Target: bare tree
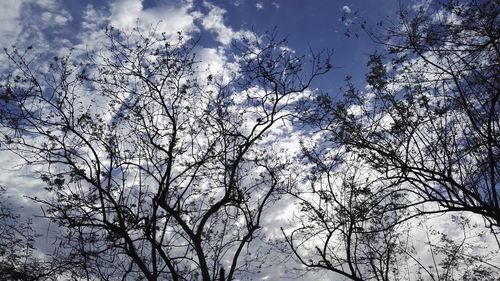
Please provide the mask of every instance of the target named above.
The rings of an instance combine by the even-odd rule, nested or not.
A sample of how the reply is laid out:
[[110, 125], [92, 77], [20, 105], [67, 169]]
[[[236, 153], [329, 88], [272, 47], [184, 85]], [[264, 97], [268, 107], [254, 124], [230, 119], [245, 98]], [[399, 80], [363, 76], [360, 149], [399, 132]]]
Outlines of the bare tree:
[[55, 280], [57, 275], [64, 271], [64, 265], [59, 263], [50, 255], [41, 258], [35, 246], [35, 241], [38, 235], [33, 228], [33, 224], [30, 218], [22, 218], [17, 212], [17, 207], [12, 205], [7, 199], [5, 195], [5, 188], [0, 185], [0, 279], [4, 280], [23, 281], [46, 280]]
[[389, 188], [370, 172], [370, 168], [361, 164], [358, 156], [344, 150], [323, 146], [323, 149], [317, 147], [309, 148], [304, 147], [305, 155], [311, 169], [307, 171], [309, 185], [300, 190], [295, 188], [291, 193], [298, 202], [300, 213], [297, 218], [301, 225], [289, 231], [282, 230], [286, 241], [296, 258], [309, 270], [324, 270], [333, 272], [351, 280], [392, 280], [405, 277], [398, 271], [405, 266], [403, 262], [407, 257], [403, 250], [408, 248], [408, 243], [402, 238], [407, 230], [402, 218], [407, 215], [406, 208], [400, 208], [409, 202], [397, 192]]
[[364, 94], [350, 87], [346, 103], [339, 106], [336, 114], [343, 126], [336, 127], [338, 140], [356, 149], [372, 167], [384, 174], [386, 179], [407, 187], [407, 192], [412, 193], [423, 202], [435, 202], [441, 207], [436, 212], [463, 211], [475, 213], [484, 217], [486, 225], [496, 234], [500, 224], [499, 189], [498, 180], [500, 176], [499, 109], [499, 51], [498, 6], [493, 2], [459, 1], [447, 1], [413, 11], [401, 11], [401, 25], [388, 28], [383, 39], [380, 34], [371, 33], [374, 39], [387, 46], [387, 55], [375, 54], [370, 57], [367, 81], [372, 88]]
[[228, 74], [219, 75], [200, 69], [195, 56], [196, 44], [179, 36], [176, 42], [155, 31], [127, 33], [108, 27], [102, 49], [83, 56], [54, 57], [51, 62], [41, 64], [32, 54], [33, 50], [5, 50], [11, 62], [13, 74], [2, 79], [1, 112], [2, 147], [13, 151], [26, 159], [27, 164], [37, 168], [53, 199], [34, 198], [46, 205], [46, 214], [64, 228], [60, 240], [68, 259], [74, 264], [73, 273], [89, 279], [113, 280], [133, 278], [151, 280], [233, 280], [241, 270], [256, 263], [242, 264], [239, 258], [252, 250], [246, 247], [258, 236], [266, 206], [280, 197], [280, 193], [289, 185], [283, 168], [287, 160], [278, 158], [269, 133], [275, 125], [288, 119], [314, 78], [325, 73], [331, 68], [328, 54], [298, 57], [281, 46], [286, 42], [277, 40], [275, 33], [268, 33], [260, 38], [243, 38], [235, 44], [237, 60], [231, 62], [233, 71]]
[[[467, 243], [468, 231], [464, 231], [463, 240], [457, 240], [430, 228], [427, 235], [441, 235], [437, 242], [427, 241], [433, 263], [431, 270], [411, 249], [411, 245], [404, 241], [405, 224], [416, 225], [418, 221], [425, 221], [432, 214], [456, 213], [459, 217], [463, 214], [476, 214], [482, 216], [490, 238], [495, 239], [500, 229], [499, 184], [500, 173], [499, 64], [499, 6], [497, 1], [435, 1], [430, 4], [408, 10], [401, 6], [400, 22], [381, 22], [374, 32], [363, 26], [377, 43], [382, 44], [386, 51], [372, 54], [367, 64], [369, 71], [366, 77], [368, 88], [361, 92], [347, 78], [348, 84], [344, 98], [334, 103], [328, 95], [316, 97], [317, 110], [305, 119], [320, 126], [320, 141], [311, 148], [305, 150], [304, 156], [311, 167], [308, 179], [310, 187], [295, 195], [303, 207], [302, 226], [293, 232], [284, 234], [296, 257], [309, 269], [322, 268], [342, 275], [350, 280], [397, 280], [411, 277], [400, 272], [405, 262], [410, 261], [421, 272], [416, 276], [423, 280], [452, 280], [474, 278], [496, 280], [499, 266], [496, 262], [490, 263], [490, 252], [470, 256]], [[452, 222], [469, 230], [475, 227], [461, 219]], [[356, 167], [363, 167], [357, 174]]]
[[[486, 230], [478, 231], [479, 225], [463, 215], [451, 215], [446, 227], [435, 227], [438, 221], [443, 223], [443, 218], [426, 215], [413, 207], [413, 197], [397, 185], [391, 186], [384, 177], [375, 171], [356, 154], [342, 149], [323, 146], [323, 150], [318, 147], [303, 148], [310, 169], [306, 170], [308, 186], [291, 190], [290, 194], [297, 200], [300, 211], [296, 216], [294, 226], [288, 230], [282, 229], [283, 236], [293, 255], [304, 267], [301, 272], [325, 271], [337, 274], [335, 278], [343, 280], [460, 280], [474, 277], [478, 280], [496, 280], [500, 266], [497, 262], [498, 251], [488, 248], [482, 241], [487, 234]], [[421, 252], [425, 249], [428, 255]]]

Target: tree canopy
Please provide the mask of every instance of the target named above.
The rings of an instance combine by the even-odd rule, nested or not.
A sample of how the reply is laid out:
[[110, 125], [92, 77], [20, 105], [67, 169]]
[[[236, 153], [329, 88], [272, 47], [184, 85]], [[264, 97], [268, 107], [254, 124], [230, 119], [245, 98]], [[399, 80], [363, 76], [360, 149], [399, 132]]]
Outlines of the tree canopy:
[[[10, 207], [0, 207], [0, 277], [16, 280], [70, 279], [79, 280], [252, 280], [263, 266], [289, 267], [298, 275], [321, 271], [341, 280], [499, 280], [500, 187], [499, 16], [500, 5], [495, 1], [436, 1], [424, 7], [401, 8], [398, 21], [382, 21], [375, 27], [363, 22], [358, 24], [380, 48], [368, 57], [364, 89], [347, 77], [341, 97], [322, 91], [313, 84], [320, 75], [324, 79], [333, 68], [331, 51], [322, 51], [299, 55], [274, 31], [258, 35], [247, 33], [234, 42], [220, 71], [214, 71], [196, 55], [199, 42], [180, 33], [173, 37], [153, 27], [123, 30], [107, 25], [99, 46], [83, 50], [72, 47], [49, 59], [31, 46], [4, 49], [9, 63], [0, 77], [0, 149], [15, 152], [42, 181], [48, 196], [29, 198], [42, 206], [44, 217], [59, 225], [54, 254], [37, 255], [30, 223], [19, 222]], [[294, 207], [287, 225], [272, 226], [273, 207], [286, 205]], [[282, 261], [272, 260], [270, 252], [281, 254]], [[277, 236], [270, 234], [271, 226], [280, 229]], [[286, 264], [290, 259], [300, 266]]]

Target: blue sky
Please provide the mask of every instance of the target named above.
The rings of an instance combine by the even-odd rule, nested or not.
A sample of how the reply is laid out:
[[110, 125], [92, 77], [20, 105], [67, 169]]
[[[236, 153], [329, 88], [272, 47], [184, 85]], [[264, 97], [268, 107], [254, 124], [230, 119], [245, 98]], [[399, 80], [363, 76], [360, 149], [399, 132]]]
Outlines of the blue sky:
[[[359, 27], [359, 23], [365, 21], [372, 26], [386, 16], [396, 17], [400, 2], [396, 0], [369, 0], [357, 1], [317, 0], [313, 1], [285, 0], [254, 1], [248, 0], [218, 0], [214, 1], [188, 0], [111, 0], [107, 1], [85, 0], [80, 1], [66, 0], [4, 0], [0, 5], [0, 22], [3, 26], [0, 30], [0, 46], [5, 47], [15, 43], [19, 45], [36, 44], [39, 39], [51, 50], [65, 44], [79, 43], [85, 45], [86, 40], [84, 31], [89, 9], [97, 11], [96, 19], [101, 21], [97, 29], [102, 28], [107, 24], [131, 23], [137, 18], [150, 24], [161, 21], [166, 22], [164, 26], [171, 30], [180, 29], [185, 33], [190, 33], [201, 38], [202, 47], [217, 47], [217, 28], [229, 28], [234, 31], [249, 30], [259, 34], [276, 27], [280, 34], [287, 37], [291, 48], [299, 54], [306, 54], [310, 46], [315, 52], [323, 49], [334, 50], [333, 61], [335, 69], [318, 81], [321, 88], [330, 93], [337, 94], [343, 85], [343, 80], [346, 75], [351, 75], [358, 86], [362, 86], [367, 58], [377, 47]], [[206, 23], [215, 14], [218, 18], [218, 27]], [[350, 38], [344, 34], [347, 30], [352, 31]], [[414, 1], [402, 1], [409, 4]], [[360, 37], [353, 36], [356, 32]]]

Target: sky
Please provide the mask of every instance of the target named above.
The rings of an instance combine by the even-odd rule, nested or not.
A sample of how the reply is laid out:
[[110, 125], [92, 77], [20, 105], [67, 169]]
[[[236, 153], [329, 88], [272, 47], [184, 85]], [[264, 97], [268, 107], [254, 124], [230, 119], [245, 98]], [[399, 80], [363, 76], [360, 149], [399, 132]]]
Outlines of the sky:
[[[164, 31], [173, 36], [179, 31], [191, 38], [199, 38], [199, 58], [210, 63], [215, 69], [222, 68], [226, 49], [230, 47], [232, 41], [245, 34], [260, 34], [276, 28], [280, 35], [287, 37], [291, 49], [299, 54], [307, 54], [310, 48], [314, 51], [331, 50], [333, 67], [331, 72], [317, 80], [313, 86], [334, 95], [341, 94], [341, 89], [345, 84], [344, 79], [348, 74], [358, 86], [363, 86], [364, 76], [367, 71], [366, 63], [369, 55], [379, 48], [360, 28], [359, 23], [366, 21], [369, 26], [374, 26], [380, 20], [397, 16], [400, 2], [413, 3], [413, 0], [271, 0], [264, 1], [236, 0], [111, 0], [107, 1], [95, 0], [0, 0], [0, 45], [2, 49], [15, 45], [21, 48], [32, 45], [41, 52], [56, 53], [72, 46], [82, 51], [96, 45], [107, 24], [122, 29], [132, 28], [139, 18], [140, 24], [157, 26], [160, 31]], [[7, 187], [7, 193], [15, 203], [25, 208], [20, 212], [26, 214], [39, 213], [39, 207], [32, 204], [23, 195], [37, 196], [43, 194], [41, 181], [29, 169], [20, 165], [22, 161], [9, 153], [0, 151], [0, 185]], [[5, 57], [0, 56], [0, 72], [5, 62]], [[50, 228], [44, 226], [39, 226], [42, 231]]]
[[[339, 95], [345, 83], [344, 78], [349, 74], [359, 86], [363, 86], [364, 76], [367, 71], [366, 64], [368, 56], [380, 47], [373, 43], [359, 27], [359, 22], [365, 21], [373, 25], [384, 17], [397, 15], [398, 0], [365, 0], [361, 1], [319, 0], [310, 1], [296, 0], [278, 0], [260, 1], [238, 0], [76, 0], [0, 0], [0, 49], [9, 48], [14, 45], [22, 49], [28, 46], [34, 46], [41, 54], [57, 54], [69, 48], [75, 48], [83, 52], [98, 45], [105, 27], [111, 25], [125, 30], [136, 25], [137, 21], [144, 26], [153, 26], [174, 36], [179, 31], [188, 37], [199, 39], [198, 54], [200, 60], [209, 63], [214, 71], [223, 67], [222, 62], [226, 61], [224, 49], [230, 48], [232, 42], [242, 35], [254, 34], [260, 35], [267, 31], [277, 30], [279, 35], [288, 39], [289, 47], [298, 54], [307, 54], [311, 50], [318, 52], [322, 50], [332, 51], [333, 70], [316, 80], [313, 86], [333, 95]], [[27, 168], [20, 168], [18, 159], [9, 154], [2, 153], [0, 159], [4, 172], [0, 179], [0, 184], [6, 186], [21, 182], [27, 187], [7, 191], [15, 195], [36, 194], [39, 190], [39, 183]], [[5, 55], [0, 56], [0, 72], [7, 65]], [[18, 199], [24, 203], [27, 199]]]
[[[186, 36], [199, 39], [198, 53], [201, 60], [211, 64], [212, 68], [222, 68], [221, 62], [225, 61], [224, 50], [230, 47], [232, 41], [245, 34], [262, 34], [267, 31], [277, 30], [279, 35], [288, 39], [289, 47], [298, 54], [308, 54], [310, 49], [316, 52], [323, 50], [333, 51], [333, 70], [316, 80], [313, 86], [333, 95], [339, 95], [345, 83], [344, 78], [349, 74], [359, 86], [363, 86], [364, 76], [367, 71], [366, 63], [368, 56], [380, 47], [373, 43], [359, 27], [359, 22], [365, 21], [371, 26], [384, 17], [397, 15], [399, 0], [365, 0], [361, 1], [333, 0], [265, 0], [258, 1], [242, 0], [47, 0], [0, 0], [0, 49], [9, 48], [14, 45], [22, 49], [28, 46], [34, 46], [39, 53], [56, 54], [74, 46], [82, 52], [95, 46], [103, 34], [103, 30], [108, 24], [123, 29], [132, 28], [138, 21], [143, 25], [157, 26], [161, 30], [173, 35], [179, 30]], [[18, 162], [9, 155], [3, 154], [0, 159], [6, 176], [0, 177], [0, 184], [5, 185], [7, 180], [19, 180], [12, 173], [32, 176], [28, 172], [18, 168]], [[0, 56], [0, 72], [7, 65], [5, 55]], [[16, 189], [15, 193], [26, 194], [33, 194], [33, 190], [26, 191]], [[36, 179], [21, 180], [26, 184]]]
[[[314, 51], [319, 51], [324, 49], [333, 51], [333, 64], [336, 69], [328, 75], [319, 79], [322, 89], [337, 94], [345, 76], [351, 75], [358, 84], [363, 81], [368, 55], [378, 48], [359, 27], [359, 22], [365, 21], [373, 25], [384, 17], [397, 15], [398, 0], [365, 0], [361, 1], [317, 0], [312, 1], [290, 0], [253, 1], [247, 0], [214, 0], [210, 1], [192, 0], [111, 0], [105, 1], [87, 0], [3, 0], [0, 3], [0, 46], [5, 47], [15, 44], [20, 46], [28, 44], [45, 45], [53, 49], [57, 46], [77, 44], [84, 47], [94, 33], [108, 24], [121, 28], [135, 24], [136, 20], [152, 25], [158, 24], [167, 31], [180, 31], [200, 38], [200, 45], [204, 47], [215, 47], [221, 44], [226, 45], [241, 32], [250, 31], [259, 34], [276, 28], [280, 35], [287, 38], [291, 48], [300, 54], [307, 54], [310, 48]], [[346, 37], [346, 31], [351, 31], [350, 35]]]

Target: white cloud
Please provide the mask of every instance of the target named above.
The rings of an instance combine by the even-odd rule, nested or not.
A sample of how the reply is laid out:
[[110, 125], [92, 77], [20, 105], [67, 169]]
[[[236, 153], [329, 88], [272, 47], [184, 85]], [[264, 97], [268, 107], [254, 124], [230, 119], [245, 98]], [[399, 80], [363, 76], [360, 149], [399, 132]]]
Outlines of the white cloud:
[[261, 2], [257, 2], [255, 5], [255, 6], [258, 10], [262, 10], [264, 7], [263, 3]]
[[60, 0], [33, 0], [30, 2], [33, 2], [40, 6], [48, 9], [52, 9], [54, 10], [58, 8], [59, 6]]
[[83, 12], [81, 26], [83, 30], [96, 30], [104, 17], [100, 12], [100, 11], [96, 10], [93, 5], [89, 4], [89, 6], [88, 4]]
[[[189, 38], [199, 31], [200, 24], [205, 30], [216, 33], [216, 40], [223, 45], [227, 45], [233, 40], [238, 38], [247, 31], [236, 31], [224, 23], [225, 10], [209, 2], [204, 2], [204, 6], [209, 8], [208, 13], [202, 13], [195, 6], [192, 0], [182, 0], [170, 1], [151, 8], [145, 8], [141, 0], [113, 0], [107, 11], [103, 8], [97, 9], [90, 4], [82, 11], [83, 19], [80, 24], [81, 30], [77, 30], [77, 37], [87, 46], [94, 45], [93, 40], [97, 41], [101, 37], [96, 34], [102, 32], [102, 28], [109, 24], [121, 29], [127, 30], [137, 26], [146, 30], [155, 26], [159, 32], [166, 32], [168, 36], [176, 36], [178, 31], [182, 32], [185, 38]], [[45, 42], [48, 33], [60, 34], [63, 29], [53, 28], [57, 26], [65, 27], [73, 19], [72, 15], [63, 9], [60, 0], [6, 0], [0, 2], [0, 10], [5, 11], [0, 18], [0, 44], [3, 48], [29, 39], [31, 44], [42, 45], [51, 45], [50, 48], [54, 48], [56, 42]], [[24, 4], [34, 5], [35, 10], [41, 9], [40, 13], [32, 16], [27, 14], [32, 12], [23, 8]], [[235, 5], [241, 4], [244, 0], [236, 0]]]
[[120, 29], [129, 29], [135, 27], [138, 23], [141, 27], [148, 29], [152, 26], [156, 26], [159, 31], [166, 32], [167, 35], [174, 36], [178, 31], [188, 36], [193, 33], [199, 31], [195, 24], [195, 20], [201, 16], [200, 12], [193, 11], [193, 2], [189, 0], [183, 1], [179, 1], [174, 4], [164, 4], [148, 9], [144, 9], [141, 0], [119, 0], [111, 5], [111, 11], [110, 24]]
[[272, 2], [272, 5], [277, 9], [279, 9], [281, 6], [276, 2]]
[[22, 29], [22, 27], [19, 22], [20, 17], [21, 7], [25, 1], [13, 0], [5, 0], [0, 2], [0, 9], [1, 13], [0, 20], [0, 44], [3, 48], [11, 45], [15, 43], [15, 40], [18, 36]]
[[131, 27], [135, 25], [137, 19], [140, 18], [142, 10], [143, 10], [142, 1], [138, 0], [120, 0], [111, 4], [111, 12], [112, 14], [110, 24], [118, 28], [124, 28]]
[[252, 32], [247, 30], [241, 30], [235, 31], [229, 26], [224, 23], [224, 16], [227, 11], [209, 2], [204, 1], [204, 6], [208, 8], [209, 10], [208, 14], [204, 16], [200, 16], [201, 20], [202, 26], [205, 30], [214, 32], [216, 35], [216, 40], [223, 45], [229, 45], [233, 40], [237, 40], [243, 37], [253, 37], [256, 35]]
[[[40, 53], [47, 53], [53, 50], [55, 46], [59, 47], [65, 45], [70, 42], [62, 36], [68, 30], [65, 28], [73, 19], [70, 13], [61, 6], [62, 0], [4, 0], [0, 2], [0, 47], [4, 48], [13, 45], [23, 48], [29, 45], [34, 45]], [[0, 68], [6, 67], [6, 57], [0, 55]], [[50, 41], [46, 39], [51, 37]]]
[[42, 21], [45, 26], [62, 26], [66, 24], [70, 21], [72, 20], [72, 18], [70, 14], [66, 12], [59, 14], [52, 12], [46, 11], [42, 13], [41, 18]]
[[207, 30], [215, 32], [217, 37], [217, 40], [221, 43], [225, 45], [230, 43], [234, 35], [234, 31], [229, 27], [225, 26], [223, 17], [226, 12], [227, 11], [210, 3], [205, 1], [204, 4], [206, 7], [210, 9], [209, 14], [202, 18], [202, 26]]
[[342, 10], [343, 12], [348, 14], [351, 13], [351, 10], [349, 6], [345, 5], [342, 7]]

